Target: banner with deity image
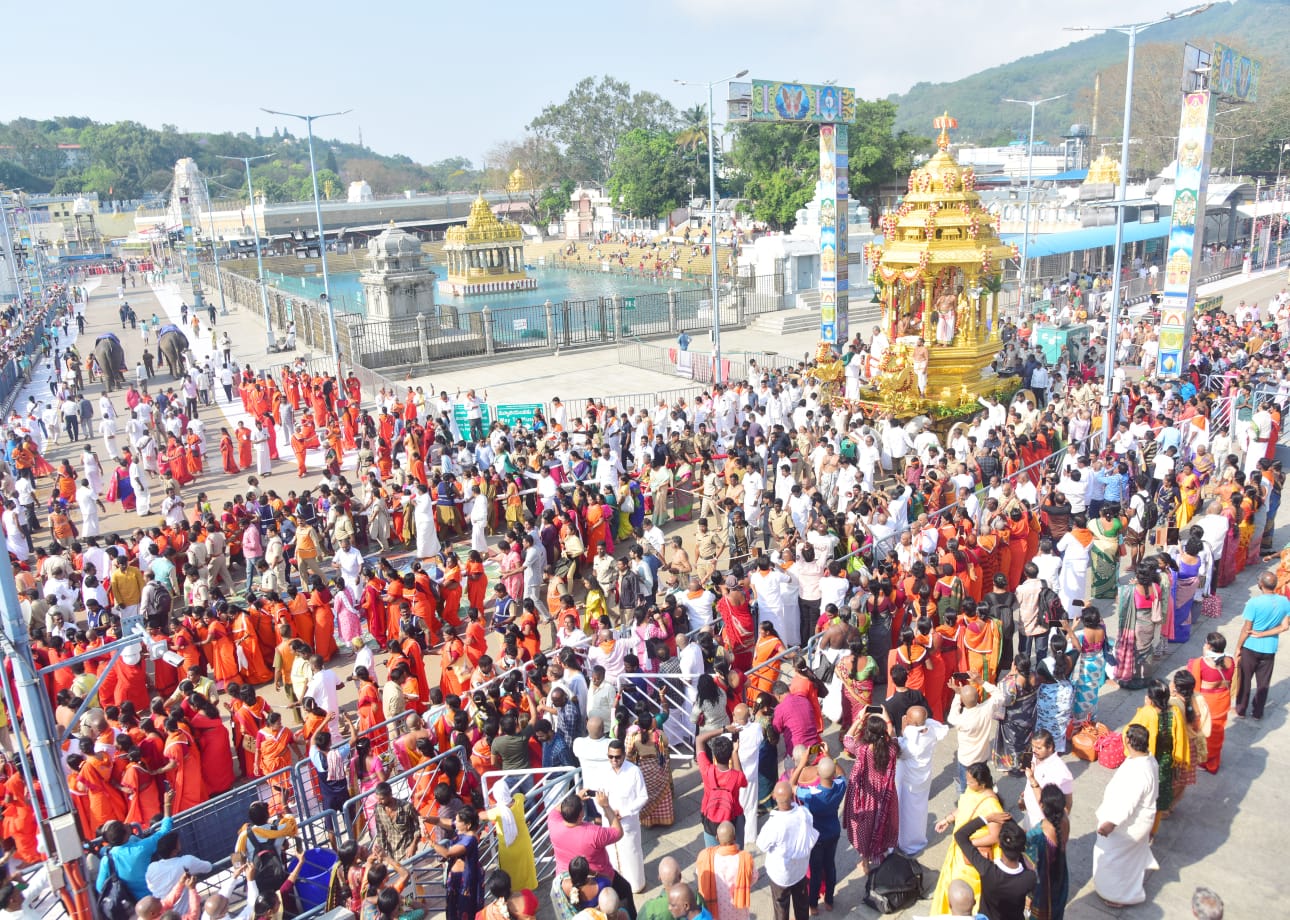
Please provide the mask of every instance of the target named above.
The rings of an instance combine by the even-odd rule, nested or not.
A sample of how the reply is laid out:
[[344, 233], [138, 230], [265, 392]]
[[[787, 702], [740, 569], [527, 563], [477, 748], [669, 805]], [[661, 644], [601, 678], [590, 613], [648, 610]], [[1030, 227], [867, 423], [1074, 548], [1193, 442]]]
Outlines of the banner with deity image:
[[1196, 290], [1196, 275], [1202, 255], [1204, 228], [1205, 203], [1212, 141], [1213, 108], [1209, 91], [1187, 93], [1184, 98], [1178, 143], [1177, 163], [1168, 250], [1165, 264], [1157, 362], [1157, 375], [1163, 378], [1178, 378], [1187, 370], [1187, 347], [1190, 337]]

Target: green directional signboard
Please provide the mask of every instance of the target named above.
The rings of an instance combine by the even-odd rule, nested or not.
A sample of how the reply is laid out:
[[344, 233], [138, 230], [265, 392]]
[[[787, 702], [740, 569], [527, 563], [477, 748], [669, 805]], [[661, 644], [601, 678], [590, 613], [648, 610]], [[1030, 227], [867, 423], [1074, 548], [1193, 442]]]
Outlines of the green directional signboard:
[[521, 425], [527, 427], [531, 427], [534, 421], [535, 413], [543, 409], [543, 404], [501, 404], [496, 407], [496, 419], [505, 425], [510, 426]]

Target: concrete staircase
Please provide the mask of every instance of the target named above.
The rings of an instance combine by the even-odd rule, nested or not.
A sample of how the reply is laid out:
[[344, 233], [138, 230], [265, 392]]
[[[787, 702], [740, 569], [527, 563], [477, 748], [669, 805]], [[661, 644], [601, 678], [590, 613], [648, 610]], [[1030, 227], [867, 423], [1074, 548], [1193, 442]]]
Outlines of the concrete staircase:
[[[820, 322], [820, 290], [811, 290], [796, 294], [797, 308], [762, 315], [754, 320], [750, 328], [761, 334], [780, 336], [818, 330]], [[880, 305], [871, 303], [872, 292], [868, 290], [852, 292], [849, 304], [849, 325], [853, 332], [857, 330], [867, 333], [880, 316]]]

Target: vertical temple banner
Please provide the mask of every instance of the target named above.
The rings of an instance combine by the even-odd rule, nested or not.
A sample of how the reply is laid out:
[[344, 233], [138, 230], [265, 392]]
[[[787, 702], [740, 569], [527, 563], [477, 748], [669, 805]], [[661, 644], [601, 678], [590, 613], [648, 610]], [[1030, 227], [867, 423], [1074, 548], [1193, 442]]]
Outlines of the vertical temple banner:
[[820, 208], [819, 212], [820, 246], [821, 341], [838, 344], [844, 343], [848, 338], [849, 279], [848, 274], [848, 236], [849, 188], [848, 127], [844, 124], [823, 124], [820, 129]]
[[196, 253], [195, 238], [190, 201], [185, 189], [180, 195], [179, 200], [185, 248], [185, 259], [194, 297], [194, 310], [201, 310], [205, 308], [200, 278], [200, 268]]
[[1188, 362], [1187, 347], [1190, 340], [1196, 293], [1196, 275], [1203, 250], [1205, 203], [1212, 143], [1213, 105], [1210, 91], [1191, 92], [1184, 96], [1178, 141], [1177, 168], [1168, 248], [1165, 266], [1156, 374], [1163, 378], [1178, 378], [1186, 371]]

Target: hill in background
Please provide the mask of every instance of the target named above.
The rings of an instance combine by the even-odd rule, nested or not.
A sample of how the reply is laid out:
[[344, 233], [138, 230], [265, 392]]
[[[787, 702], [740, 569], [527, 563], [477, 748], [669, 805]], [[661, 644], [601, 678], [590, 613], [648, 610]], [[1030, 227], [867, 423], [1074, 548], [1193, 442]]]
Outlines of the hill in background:
[[[1119, 147], [1127, 38], [1119, 33], [1102, 33], [1060, 48], [991, 68], [953, 82], [916, 84], [907, 93], [888, 97], [898, 105], [896, 127], [926, 133], [937, 116], [948, 110], [961, 124], [956, 139], [983, 145], [1024, 139], [1029, 126], [1029, 108], [1000, 101], [1006, 97], [1032, 99], [1065, 93], [1067, 97], [1038, 107], [1035, 136], [1056, 142], [1072, 125], [1093, 123], [1093, 90], [1095, 75], [1102, 73], [1096, 128], [1101, 141]], [[1221, 40], [1264, 62], [1259, 102], [1255, 122], [1275, 120], [1272, 111], [1280, 109], [1276, 97], [1286, 94], [1281, 76], [1290, 70], [1290, 0], [1241, 0], [1221, 4], [1194, 16], [1157, 25], [1139, 36], [1135, 80], [1134, 134], [1148, 146], [1165, 147], [1148, 134], [1177, 134], [1177, 91], [1182, 69], [1182, 46], [1186, 41], [1206, 49]], [[1227, 122], [1217, 133], [1245, 134], [1259, 125], [1246, 123], [1245, 118]], [[1238, 167], [1261, 168], [1264, 156], [1245, 161], [1238, 150]], [[1069, 14], [1071, 25], [1083, 25], [1078, 5]], [[1000, 40], [1006, 40], [1006, 11], [1000, 10]], [[1257, 137], [1242, 145], [1252, 151], [1263, 142]]]

